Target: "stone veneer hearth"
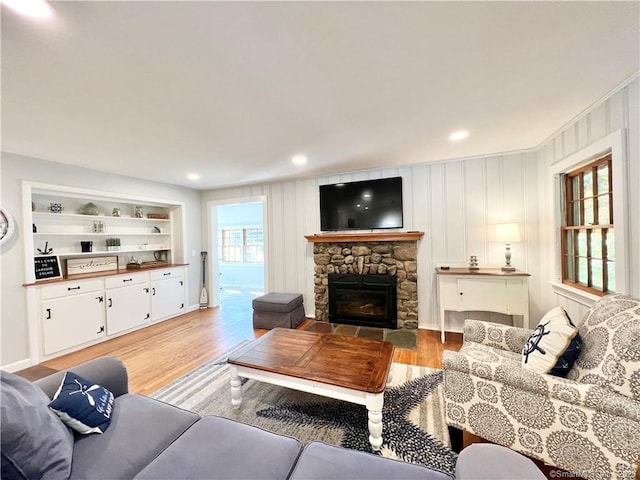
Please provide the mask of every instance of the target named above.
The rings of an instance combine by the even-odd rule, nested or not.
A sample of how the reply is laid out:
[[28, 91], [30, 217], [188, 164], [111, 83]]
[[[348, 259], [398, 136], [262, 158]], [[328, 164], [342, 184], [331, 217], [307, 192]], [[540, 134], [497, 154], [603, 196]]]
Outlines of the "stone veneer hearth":
[[328, 306], [328, 273], [383, 274], [388, 274], [397, 276], [397, 319], [398, 329], [417, 329], [418, 325], [417, 255], [416, 241], [392, 241], [372, 242], [356, 241], [353, 242], [314, 243], [314, 251], [315, 273], [314, 277], [315, 315], [316, 320], [327, 321], [329, 317]]

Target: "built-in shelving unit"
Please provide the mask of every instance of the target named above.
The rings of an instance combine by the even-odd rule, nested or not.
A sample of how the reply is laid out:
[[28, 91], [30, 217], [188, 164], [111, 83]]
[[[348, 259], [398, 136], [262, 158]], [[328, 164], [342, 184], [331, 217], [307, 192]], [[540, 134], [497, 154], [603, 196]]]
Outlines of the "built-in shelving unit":
[[[31, 358], [35, 363], [82, 348], [187, 312], [188, 272], [185, 249], [184, 203], [132, 195], [24, 181], [22, 185], [23, 197], [24, 252], [25, 272], [24, 284], [28, 307]], [[69, 274], [66, 266], [73, 265], [72, 273], [78, 272], [78, 263], [88, 268], [77, 274]], [[133, 256], [135, 260], [135, 269], [126, 269]], [[41, 266], [55, 265], [44, 275]], [[36, 278], [36, 264], [40, 267]], [[106, 265], [108, 270], [100, 271]]]
[[[24, 182], [23, 186], [24, 214], [25, 225], [32, 225], [32, 234], [27, 236], [26, 247], [27, 276], [25, 283], [31, 284], [35, 279], [32, 272], [34, 259], [44, 252], [58, 256], [64, 274], [66, 259], [105, 255], [117, 255], [119, 266], [124, 267], [132, 258], [143, 261], [157, 260], [158, 251], [162, 251], [162, 259], [166, 258], [169, 263], [184, 263], [183, 241], [181, 227], [183, 212], [182, 204], [162, 200], [62, 186]], [[87, 214], [86, 206], [90, 203], [97, 208], [97, 214]], [[80, 242], [91, 242], [90, 251], [84, 251]], [[106, 244], [116, 238], [118, 245]], [[149, 218], [149, 214], [153, 217], [162, 216], [167, 218]]]

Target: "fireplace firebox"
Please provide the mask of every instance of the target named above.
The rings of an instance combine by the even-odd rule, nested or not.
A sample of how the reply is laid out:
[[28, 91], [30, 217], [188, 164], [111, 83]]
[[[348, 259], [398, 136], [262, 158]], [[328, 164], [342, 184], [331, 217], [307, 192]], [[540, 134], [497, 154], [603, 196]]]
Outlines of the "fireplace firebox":
[[329, 299], [329, 321], [333, 323], [340, 323], [363, 326], [368, 326], [397, 329], [397, 280], [394, 275], [380, 274], [374, 275], [340, 274], [333, 273], [328, 275]]

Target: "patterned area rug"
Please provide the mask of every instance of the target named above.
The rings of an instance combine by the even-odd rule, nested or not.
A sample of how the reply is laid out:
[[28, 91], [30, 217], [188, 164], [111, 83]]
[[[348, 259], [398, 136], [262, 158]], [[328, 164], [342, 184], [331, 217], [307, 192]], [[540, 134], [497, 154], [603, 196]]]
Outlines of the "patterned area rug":
[[[372, 452], [368, 439], [367, 413], [366, 407], [251, 380], [246, 380], [243, 386], [243, 401], [239, 409], [232, 408], [231, 401], [229, 368], [225, 361], [229, 354], [243, 346], [246, 341], [225, 354], [208, 362], [156, 392], [151, 397], [203, 415], [218, 415], [261, 427], [267, 430], [295, 437], [306, 443], [316, 440], [348, 448]], [[380, 455], [422, 465], [453, 476], [457, 456], [450, 448], [448, 432], [444, 417], [444, 400], [441, 370], [395, 363], [392, 366], [392, 383], [385, 393], [383, 412], [383, 444]]]

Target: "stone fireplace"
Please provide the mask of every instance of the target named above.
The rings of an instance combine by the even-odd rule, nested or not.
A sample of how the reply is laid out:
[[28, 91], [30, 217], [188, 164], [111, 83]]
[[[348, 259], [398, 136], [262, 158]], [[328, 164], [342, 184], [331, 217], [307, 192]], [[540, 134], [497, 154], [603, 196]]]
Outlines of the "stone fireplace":
[[[329, 291], [329, 274], [335, 274], [351, 277], [349, 281], [356, 283], [363, 280], [362, 276], [375, 277], [392, 277], [396, 287], [395, 295], [396, 325], [398, 329], [417, 329], [418, 325], [417, 253], [417, 239], [422, 238], [423, 232], [364, 234], [340, 234], [312, 235], [305, 237], [314, 244], [314, 258], [315, 268], [314, 279], [315, 317], [317, 321], [341, 323], [339, 318], [330, 318]], [[366, 312], [366, 307], [378, 303], [368, 301], [358, 308], [364, 308], [365, 316], [371, 315]], [[344, 304], [348, 303], [348, 296], [342, 299]], [[386, 324], [385, 328], [395, 328]], [[403, 240], [407, 236], [411, 240]], [[351, 296], [356, 298], [357, 292]], [[376, 290], [374, 287], [367, 290]]]

